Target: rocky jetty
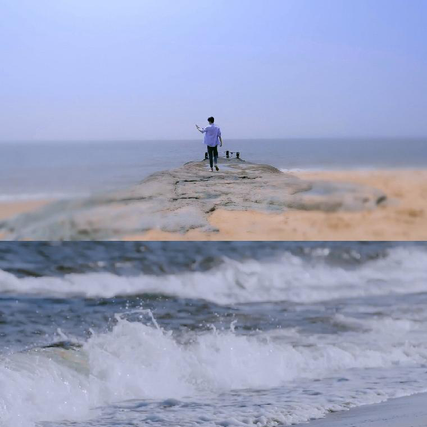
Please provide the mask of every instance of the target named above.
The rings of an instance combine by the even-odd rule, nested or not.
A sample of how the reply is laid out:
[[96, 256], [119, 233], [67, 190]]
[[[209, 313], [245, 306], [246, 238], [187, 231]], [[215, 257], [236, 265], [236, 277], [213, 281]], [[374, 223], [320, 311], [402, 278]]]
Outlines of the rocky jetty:
[[180, 168], [156, 173], [130, 188], [94, 195], [83, 199], [58, 201], [34, 212], [24, 214], [0, 223], [0, 231], [6, 240], [98, 240], [119, 239], [125, 235], [140, 233], [152, 229], [182, 233], [195, 228], [210, 232], [215, 231], [208, 221], [208, 215], [217, 209], [240, 210], [253, 210], [267, 212], [281, 212], [288, 209], [332, 211], [346, 210], [351, 211], [373, 209], [386, 200], [386, 195], [381, 191], [363, 186], [341, 183], [305, 181], [267, 165], [256, 164], [233, 158], [219, 160], [220, 172], [211, 172], [206, 161], [187, 163]]

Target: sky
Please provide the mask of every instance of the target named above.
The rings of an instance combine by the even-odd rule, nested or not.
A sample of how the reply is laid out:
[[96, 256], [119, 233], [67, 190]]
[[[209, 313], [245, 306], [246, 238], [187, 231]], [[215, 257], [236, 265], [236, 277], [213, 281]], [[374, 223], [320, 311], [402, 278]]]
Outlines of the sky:
[[0, 0], [0, 141], [41, 140], [187, 139], [200, 137], [193, 124], [206, 125], [206, 118], [213, 115], [221, 127], [224, 138], [397, 137], [427, 137], [427, 0], [36, 0]]

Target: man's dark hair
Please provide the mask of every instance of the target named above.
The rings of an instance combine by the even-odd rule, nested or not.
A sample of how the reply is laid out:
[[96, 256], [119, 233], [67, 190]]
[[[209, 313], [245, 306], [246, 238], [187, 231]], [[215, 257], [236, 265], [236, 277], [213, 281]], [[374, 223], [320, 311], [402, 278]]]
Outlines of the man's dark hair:
[[214, 117], [210, 117], [207, 119], [210, 124], [214, 123]]

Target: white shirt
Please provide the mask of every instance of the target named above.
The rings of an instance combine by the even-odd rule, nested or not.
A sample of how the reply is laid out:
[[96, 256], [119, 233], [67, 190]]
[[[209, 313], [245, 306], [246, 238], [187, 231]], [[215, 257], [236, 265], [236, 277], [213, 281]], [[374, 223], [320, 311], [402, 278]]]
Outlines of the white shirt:
[[204, 133], [204, 144], [211, 147], [214, 147], [220, 144], [219, 138], [221, 135], [221, 131], [219, 127], [214, 124], [212, 124], [202, 129], [202, 133]]

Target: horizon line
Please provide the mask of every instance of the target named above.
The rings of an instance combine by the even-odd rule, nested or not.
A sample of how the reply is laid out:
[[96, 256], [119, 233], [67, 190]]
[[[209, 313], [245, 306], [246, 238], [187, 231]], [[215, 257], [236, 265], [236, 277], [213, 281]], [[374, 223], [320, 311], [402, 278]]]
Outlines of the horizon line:
[[[54, 139], [50, 138], [46, 139], [0, 139], [0, 144], [3, 143], [85, 143], [122, 142], [159, 142], [182, 141], [200, 141], [202, 138], [133, 138], [121, 138], [98, 139]], [[273, 140], [281, 141], [286, 140], [304, 140], [345, 139], [378, 139], [427, 139], [427, 135], [421, 136], [397, 135], [399, 136], [371, 136], [367, 135], [365, 136], [323, 136], [315, 137], [293, 136], [279, 137], [235, 138], [223, 138], [228, 141], [245, 140]]]

